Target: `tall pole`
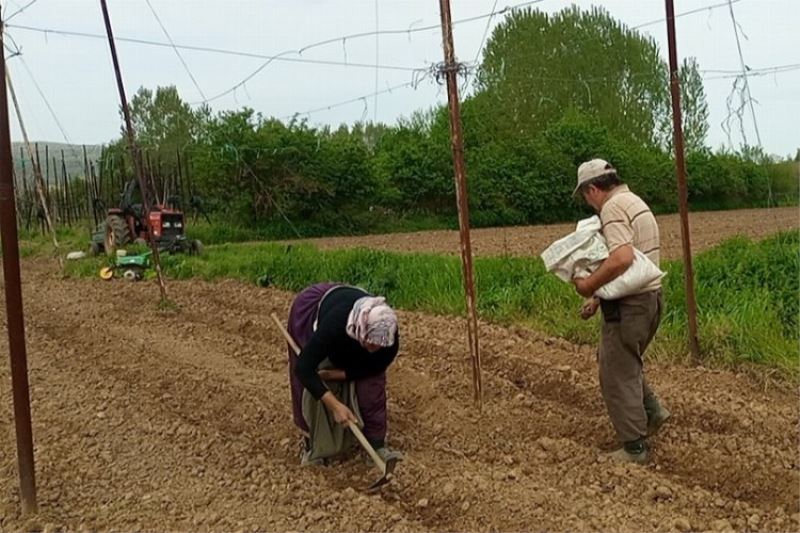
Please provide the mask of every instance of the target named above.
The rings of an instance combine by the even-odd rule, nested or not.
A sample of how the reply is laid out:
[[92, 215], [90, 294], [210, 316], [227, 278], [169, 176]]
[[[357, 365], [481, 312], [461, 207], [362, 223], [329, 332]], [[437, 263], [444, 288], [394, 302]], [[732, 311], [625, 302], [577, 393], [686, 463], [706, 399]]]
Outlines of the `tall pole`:
[[30, 204], [30, 198], [27, 185], [27, 172], [24, 154], [24, 150], [22, 146], [19, 147], [22, 175], [22, 202], [20, 207], [23, 211], [23, 217], [25, 221], [25, 226], [28, 231], [30, 228], [30, 213], [31, 209], [28, 207]]
[[53, 197], [51, 200], [54, 210], [57, 223], [64, 224], [64, 216], [62, 206], [61, 193], [59, 184], [59, 180], [56, 157], [54, 155], [52, 159], [53, 167]]
[[[22, 510], [23, 514], [37, 513], [34, 457], [24, 323], [16, 216], [16, 205], [13, 186], [13, 170], [6, 84], [2, 82], [0, 92], [0, 235], [2, 242], [2, 254], [6, 308], [12, 381], [13, 399]], [[0, 53], [0, 79], [6, 80], [6, 68], [4, 55]], [[0, 46], [3, 38], [3, 24], [0, 20]]]
[[[52, 190], [50, 186], [50, 177], [49, 154], [49, 148], [46, 143], [44, 147], [45, 157], [45, 196], [47, 200], [49, 209], [51, 209], [52, 219], [57, 225], [59, 220], [57, 206], [56, 206], [52, 196]], [[37, 144], [37, 155], [38, 153], [38, 142]]]
[[94, 206], [94, 198], [95, 194], [94, 187], [89, 170], [89, 165], [87, 153], [85, 144], [82, 147], [83, 151], [84, 165], [84, 176], [86, 193], [87, 209], [91, 212], [94, 223], [94, 227], [97, 227], [98, 223], [96, 210]]
[[[136, 142], [120, 68], [108, 10], [105, 0], [100, 0], [116, 78], [118, 89], [126, 125], [126, 132], [134, 169], [139, 185], [146, 214], [150, 212], [151, 206], [149, 195], [148, 183], [145, 179], [142, 167], [141, 153]], [[158, 245], [152, 233], [150, 239], [152, 254], [162, 301], [166, 301], [167, 297], [160, 261]], [[149, 225], [149, 221], [145, 216], [145, 223]]]
[[696, 302], [694, 288], [694, 282], [688, 214], [688, 195], [686, 179], [686, 170], [684, 154], [684, 142], [680, 98], [680, 83], [676, 44], [675, 21], [673, 0], [665, 0], [666, 4], [670, 78], [676, 170], [678, 185], [679, 203], [686, 297], [689, 337], [689, 346], [692, 358], [695, 363], [700, 362], [700, 354], [697, 329]]
[[[59, 247], [55, 228], [48, 205], [46, 185], [42, 176], [40, 160], [39, 156], [38, 143], [36, 144], [35, 153], [28, 137], [21, 111], [10, 75], [4, 65], [4, 77], [6, 81], [7, 89], [11, 96], [24, 144], [30, 158], [34, 179], [34, 188], [39, 199], [44, 218], [44, 221], [50, 233], [55, 248], [58, 253]], [[60, 265], [62, 261], [60, 253], [58, 255]]]
[[177, 162], [176, 185], [176, 193], [179, 198], [180, 206], [181, 209], [185, 209], [184, 201], [183, 186], [183, 177], [181, 155], [179, 147], [176, 151]]
[[64, 199], [67, 224], [71, 226], [74, 215], [74, 205], [73, 207], [70, 191], [69, 176], [66, 168], [64, 151], [61, 149], [61, 158], [62, 180], [64, 191], [63, 195]]
[[482, 408], [482, 386], [480, 353], [479, 349], [475, 291], [474, 287], [472, 255], [470, 237], [468, 196], [464, 156], [464, 150], [457, 81], [458, 66], [455, 60], [455, 56], [452, 32], [452, 24], [449, 0], [440, 0], [441, 21], [445, 62], [443, 70], [446, 76], [450, 117], [451, 141], [455, 175], [455, 183], [460, 234], [460, 245], [467, 311], [468, 339], [473, 371], [474, 398], [479, 408]]

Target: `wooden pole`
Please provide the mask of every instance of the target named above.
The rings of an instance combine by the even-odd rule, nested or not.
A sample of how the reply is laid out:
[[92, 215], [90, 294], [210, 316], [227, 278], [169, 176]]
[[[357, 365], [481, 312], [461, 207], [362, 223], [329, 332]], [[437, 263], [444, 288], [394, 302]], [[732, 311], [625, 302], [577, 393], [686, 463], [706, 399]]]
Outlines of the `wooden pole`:
[[94, 191], [93, 204], [95, 199], [101, 199], [99, 191], [100, 186], [99, 184], [99, 180], [96, 174], [94, 162], [90, 162], [90, 175], [92, 184]]
[[85, 144], [83, 145], [84, 171], [84, 175], [86, 194], [87, 208], [91, 213], [95, 228], [98, 224], [97, 214], [94, 205], [94, 193], [93, 185], [89, 169], [88, 157]]
[[48, 206], [51, 211], [52, 219], [55, 224], [58, 224], [59, 220], [59, 216], [57, 208], [53, 199], [50, 177], [49, 149], [49, 145], [45, 144], [44, 150], [45, 152], [45, 195], [48, 202]]
[[[0, 93], [0, 235], [2, 242], [2, 256], [6, 305], [6, 318], [8, 333], [16, 439], [22, 513], [28, 515], [36, 513], [38, 509], [36, 494], [34, 455], [24, 322], [15, 198], [13, 187], [13, 167], [9, 120], [7, 90], [4, 83]], [[0, 79], [7, 80], [4, 54], [0, 54]], [[0, 21], [0, 49], [2, 49], [3, 23]]]
[[469, 209], [461, 118], [458, 92], [457, 75], [458, 65], [455, 60], [450, 7], [449, 0], [440, 0], [441, 22], [445, 63], [443, 70], [446, 77], [450, 118], [451, 142], [455, 175], [455, 183], [459, 223], [462, 265], [467, 313], [468, 339], [473, 371], [474, 398], [479, 408], [482, 408], [482, 382], [477, 319], [476, 298], [474, 284], [469, 219]]
[[27, 169], [24, 154], [24, 149], [21, 145], [19, 148], [22, 173], [22, 178], [23, 198], [22, 207], [26, 230], [30, 230], [30, 220], [31, 210], [30, 206], [31, 200], [27, 182]]
[[[135, 139], [135, 133], [133, 127], [123, 82], [107, 5], [105, 0], [100, 0], [116, 78], [118, 90], [125, 120], [127, 139], [133, 162], [134, 170], [138, 180], [143, 202], [145, 213], [150, 213], [151, 205], [148, 184], [142, 170], [141, 154]], [[150, 242], [152, 253], [153, 264], [155, 268], [162, 302], [167, 300], [166, 288], [160, 262], [158, 245], [155, 238], [151, 235]], [[148, 222], [145, 216], [145, 224]]]
[[56, 157], [52, 156], [53, 182], [53, 187], [54, 197], [51, 201], [53, 203], [56, 221], [63, 224], [64, 220], [62, 205], [62, 192], [60, 187]]
[[665, 0], [666, 4], [670, 78], [670, 87], [672, 106], [674, 146], [675, 150], [676, 173], [678, 184], [681, 230], [686, 298], [689, 338], [689, 346], [692, 358], [695, 363], [700, 363], [700, 353], [697, 329], [696, 304], [694, 286], [694, 279], [690, 239], [691, 239], [688, 216], [688, 190], [686, 180], [686, 170], [684, 152], [684, 143], [680, 99], [680, 84], [676, 42], [674, 7], [673, 0]]
[[[50, 233], [56, 251], [60, 249], [52, 219], [48, 206], [46, 188], [42, 175], [37, 142], [36, 146], [35, 157], [33, 148], [29, 140], [10, 74], [4, 67], [5, 73], [4, 75], [8, 92], [11, 96], [22, 135], [24, 144], [28, 152], [33, 169], [35, 188], [40, 201], [40, 205], [43, 211], [43, 223], [47, 228]], [[58, 254], [60, 265], [62, 257]]]
[[74, 218], [74, 207], [71, 200], [69, 181], [69, 177], [66, 168], [64, 151], [61, 149], [61, 157], [62, 179], [64, 190], [64, 195], [65, 209], [67, 224], [71, 226]]
[[181, 209], [185, 209], [183, 179], [182, 165], [180, 149], [176, 149], [177, 164], [176, 173], [176, 193], [180, 200]]

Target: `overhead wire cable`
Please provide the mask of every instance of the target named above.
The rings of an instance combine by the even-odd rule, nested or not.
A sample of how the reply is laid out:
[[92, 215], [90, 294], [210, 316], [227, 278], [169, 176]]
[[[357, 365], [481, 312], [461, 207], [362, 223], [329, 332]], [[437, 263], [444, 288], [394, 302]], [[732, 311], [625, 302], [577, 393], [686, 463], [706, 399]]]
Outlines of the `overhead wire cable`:
[[[115, 36], [116, 41], [157, 47], [174, 48], [182, 50], [194, 51], [241, 57], [289, 62], [374, 69], [402, 71], [410, 72], [416, 70], [414, 67], [395, 65], [376, 65], [369, 63], [358, 63], [305, 58], [289, 58], [279, 55], [271, 55], [197, 45], [171, 44], [167, 42], [136, 38]], [[72, 37], [77, 37], [107, 40], [107, 36], [95, 33], [67, 30], [55, 28], [45, 28], [26, 25], [9, 24], [5, 26], [12, 29]]]
[[[684, 16], [707, 11], [722, 7], [727, 7], [730, 3], [727, 1], [719, 3], [704, 6], [674, 15], [676, 19]], [[665, 18], [659, 18], [661, 19], [654, 20], [636, 25], [630, 27], [632, 29], [639, 29], [644, 27], [661, 23], [667, 20]], [[730, 0], [733, 4], [743, 0]]]
[[190, 70], [180, 51], [176, 46], [168, 31], [154, 8], [150, 0], [145, 0], [145, 1], [158, 24], [162, 30], [165, 36], [168, 40], [174, 51], [190, 78], [195, 87], [203, 99], [207, 98], [199, 85], [195, 77]]
[[[379, 11], [378, 0], [374, 0], [375, 22], [375, 64], [379, 64], [379, 46], [380, 36], [378, 32], [379, 30]], [[378, 103], [379, 70], [375, 68], [375, 73], [374, 88], [375, 92], [373, 110], [373, 123], [377, 123]]]
[[[358, 33], [315, 42], [298, 49], [287, 50], [279, 54], [275, 57], [281, 57], [287, 54], [294, 53], [301, 55], [308, 50], [334, 43], [344, 42], [364, 37], [397, 34], [409, 35], [413, 33], [428, 31], [441, 28], [440, 24], [416, 28], [412, 28], [389, 30], [382, 30], [376, 29], [375, 31]], [[545, 0], [531, 0], [510, 6], [507, 6], [501, 10], [454, 21], [451, 25], [455, 25], [482, 19], [518, 9], [542, 2]], [[218, 99], [231, 93], [252, 79], [272, 63], [272, 58], [261, 65], [254, 71], [245, 78], [227, 90], [222, 92], [215, 96], [198, 103], [206, 103]], [[378, 94], [377, 87], [375, 93]]]
[[[484, 45], [486, 41], [493, 17], [488, 18], [481, 42], [476, 52], [475, 57], [472, 62], [473, 66], [473, 71], [477, 68], [478, 60], [483, 49]], [[472, 72], [471, 70], [465, 77], [464, 83], [461, 89], [462, 94], [468, 89], [470, 83], [470, 79]], [[495, 11], [497, 4], [499, 0], [495, 0], [492, 9], [493, 13]]]
[[20, 8], [5, 19], [5, 22], [7, 22], [25, 11], [30, 7], [35, 4], [38, 0], [30, 0], [26, 5]]
[[744, 60], [739, 34], [739, 27], [733, 8], [733, 0], [728, 0], [728, 5], [737, 47], [738, 54], [741, 68], [741, 75], [743, 79], [745, 92], [746, 91], [754, 128], [759, 147], [763, 146], [762, 145], [758, 124], [754, 108], [752, 96], [748, 79], [748, 69]]

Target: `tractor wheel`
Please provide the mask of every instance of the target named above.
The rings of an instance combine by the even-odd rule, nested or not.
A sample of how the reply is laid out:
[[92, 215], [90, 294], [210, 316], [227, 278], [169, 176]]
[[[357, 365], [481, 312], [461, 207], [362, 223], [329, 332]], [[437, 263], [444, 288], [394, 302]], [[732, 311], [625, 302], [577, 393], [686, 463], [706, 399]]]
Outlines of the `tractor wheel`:
[[126, 222], [123, 217], [116, 215], [109, 215], [106, 220], [106, 228], [104, 244], [105, 251], [108, 256], [115, 256], [117, 246], [122, 246], [131, 242], [131, 236]]
[[123, 273], [123, 278], [127, 281], [138, 281], [143, 278], [144, 272], [142, 268], [137, 266], [132, 266], [125, 269]]
[[199, 240], [192, 240], [190, 243], [190, 255], [194, 255], [198, 256], [203, 255], [204, 249], [202, 242]]

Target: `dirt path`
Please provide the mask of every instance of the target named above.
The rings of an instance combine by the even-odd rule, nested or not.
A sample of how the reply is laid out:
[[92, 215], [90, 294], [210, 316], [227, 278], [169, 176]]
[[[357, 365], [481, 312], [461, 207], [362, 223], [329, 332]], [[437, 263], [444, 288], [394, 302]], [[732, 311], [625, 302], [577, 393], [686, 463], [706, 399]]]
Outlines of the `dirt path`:
[[204, 531], [354, 531], [683, 530], [726, 529], [771, 531], [800, 529], [797, 391], [759, 388], [746, 377], [718, 371], [653, 366], [649, 377], [675, 415], [673, 423], [654, 442], [652, 464], [646, 467], [614, 465], [598, 461], [598, 449], [610, 449], [614, 439], [599, 396], [592, 350], [522, 329], [483, 325], [485, 408], [481, 416], [472, 409], [463, 322], [449, 318], [401, 312], [404, 343], [399, 360], [390, 372], [390, 442], [407, 452], [394, 483], [375, 496], [360, 492], [375, 476], [358, 458], [330, 467], [300, 468], [298, 439], [290, 420], [284, 344], [267, 317], [271, 311], [286, 315], [291, 294], [237, 283], [171, 282], [169, 289], [182, 308], [178, 312], [156, 313], [157, 288], [153, 284], [57, 279], [51, 265], [28, 263], [23, 265], [41, 516], [26, 520], [18, 516], [16, 467], [7, 349], [3, 330], [0, 363], [0, 531], [36, 526], [71, 530]]
[[[700, 252], [736, 235], [743, 235], [755, 239], [761, 239], [780, 231], [800, 228], [800, 210], [796, 207], [705, 212], [691, 213], [690, 220], [693, 252]], [[471, 233], [473, 250], [476, 255], [500, 255], [523, 256], [537, 255], [554, 241], [574, 231], [574, 224], [557, 224], [555, 225], [473, 229]], [[404, 252], [425, 252], [459, 254], [459, 232], [442, 230], [407, 233], [312, 239], [293, 242], [309, 242], [324, 249], [362, 247]], [[675, 259], [681, 257], [681, 243], [679, 219], [678, 215], [665, 215], [657, 217], [661, 231], [662, 258]]]

